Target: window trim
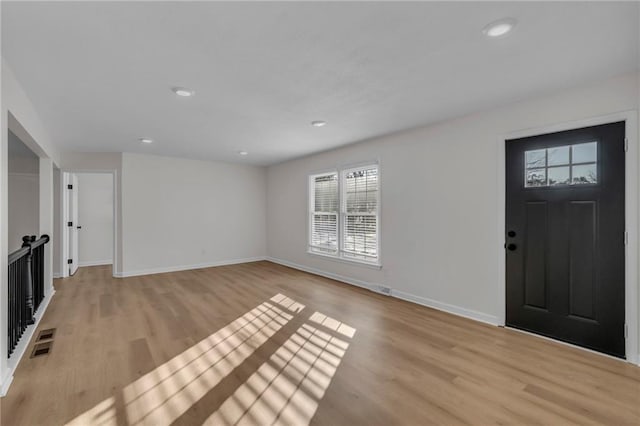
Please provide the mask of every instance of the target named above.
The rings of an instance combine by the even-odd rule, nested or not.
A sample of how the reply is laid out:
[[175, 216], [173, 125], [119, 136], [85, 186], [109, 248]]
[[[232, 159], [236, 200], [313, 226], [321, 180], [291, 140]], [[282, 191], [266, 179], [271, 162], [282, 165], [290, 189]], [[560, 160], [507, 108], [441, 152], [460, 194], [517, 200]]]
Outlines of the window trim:
[[[331, 168], [313, 172], [308, 175], [307, 184], [307, 252], [308, 254], [348, 264], [353, 264], [378, 269], [382, 269], [381, 230], [381, 196], [382, 192], [381, 177], [381, 166], [378, 160], [362, 162]], [[343, 244], [343, 229], [347, 214], [346, 213], [344, 176], [348, 172], [370, 168], [376, 166], [378, 178], [378, 196], [376, 210], [375, 214], [367, 213], [363, 215], [376, 216], [377, 257], [375, 261], [370, 261], [355, 258], [344, 255]], [[316, 177], [335, 173], [338, 177], [338, 209], [337, 238], [338, 248], [335, 254], [315, 250], [311, 244], [313, 228], [311, 217], [315, 213], [311, 196], [314, 189], [312, 185], [313, 181]]]

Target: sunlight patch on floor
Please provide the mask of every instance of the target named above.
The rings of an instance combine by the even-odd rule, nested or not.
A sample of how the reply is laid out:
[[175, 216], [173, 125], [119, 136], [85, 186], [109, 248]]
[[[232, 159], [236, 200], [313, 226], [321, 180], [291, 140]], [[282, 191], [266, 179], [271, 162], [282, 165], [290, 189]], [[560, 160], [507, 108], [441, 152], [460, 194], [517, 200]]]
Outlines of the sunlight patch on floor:
[[[320, 312], [316, 312], [303, 324], [204, 422], [209, 425], [282, 424], [309, 425], [349, 346], [348, 339], [355, 337], [356, 329]], [[203, 397], [292, 319], [296, 313], [301, 312], [305, 306], [283, 295], [278, 294], [157, 368], [125, 387], [122, 392], [127, 421], [131, 425], [147, 424], [170, 425]], [[68, 425], [101, 425], [108, 426], [117, 424], [115, 397], [111, 397], [72, 420]]]
[[278, 294], [269, 299], [272, 301], [279, 304], [287, 309], [292, 312], [297, 313], [301, 312], [306, 306], [282, 294]]
[[350, 338], [354, 337], [356, 329], [333, 318], [327, 316], [319, 312], [315, 312], [309, 319], [314, 322], [317, 323], [346, 336]]
[[134, 425], [142, 422], [156, 425], [169, 424], [185, 412], [246, 359], [293, 317], [274, 305], [266, 302], [256, 308], [191, 348], [124, 388], [124, 398], [129, 422]]
[[68, 426], [85, 426], [89, 425], [102, 426], [117, 426], [116, 410], [115, 405], [115, 397], [111, 397], [96, 405], [96, 406], [77, 417], [66, 424]]
[[[232, 322], [223, 328], [122, 389], [128, 423], [132, 425], [141, 424], [168, 425], [178, 418], [258, 349], [263, 344], [294, 317], [285, 311], [297, 313], [303, 310], [305, 306], [279, 293], [271, 299], [276, 303], [265, 302]], [[115, 398], [111, 397], [72, 420], [66, 425], [105, 425], [116, 424]]]
[[[273, 424], [308, 425], [315, 413], [349, 345], [346, 341], [336, 337], [311, 325], [305, 323], [242, 385], [205, 421], [205, 425], [269, 425]], [[330, 329], [336, 331], [342, 329], [342, 334], [354, 336], [356, 329], [317, 312], [314, 322], [327, 323], [331, 325]]]

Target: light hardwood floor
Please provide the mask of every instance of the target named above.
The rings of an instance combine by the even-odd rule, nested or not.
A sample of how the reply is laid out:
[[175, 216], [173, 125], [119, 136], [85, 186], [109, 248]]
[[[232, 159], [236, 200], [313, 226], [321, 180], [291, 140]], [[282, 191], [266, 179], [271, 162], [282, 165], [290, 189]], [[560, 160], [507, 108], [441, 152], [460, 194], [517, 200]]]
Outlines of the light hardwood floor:
[[640, 369], [626, 363], [506, 329], [486, 325], [266, 262], [120, 279], [111, 278], [109, 267], [81, 268], [73, 278], [55, 281], [57, 292], [38, 329], [57, 327], [52, 353], [37, 359], [23, 358], [8, 394], [2, 401], [2, 425], [124, 424], [261, 424], [278, 423], [338, 425], [443, 424], [640, 424]]

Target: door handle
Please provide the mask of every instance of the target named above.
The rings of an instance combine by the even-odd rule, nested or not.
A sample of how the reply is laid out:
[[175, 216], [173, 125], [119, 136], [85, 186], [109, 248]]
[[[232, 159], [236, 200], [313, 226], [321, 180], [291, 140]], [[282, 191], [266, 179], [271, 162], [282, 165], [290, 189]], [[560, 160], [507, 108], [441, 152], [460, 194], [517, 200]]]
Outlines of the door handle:
[[77, 229], [82, 229], [82, 226], [77, 226]]
[[507, 249], [511, 251], [515, 251], [517, 249], [517, 245], [512, 243], [507, 245]]

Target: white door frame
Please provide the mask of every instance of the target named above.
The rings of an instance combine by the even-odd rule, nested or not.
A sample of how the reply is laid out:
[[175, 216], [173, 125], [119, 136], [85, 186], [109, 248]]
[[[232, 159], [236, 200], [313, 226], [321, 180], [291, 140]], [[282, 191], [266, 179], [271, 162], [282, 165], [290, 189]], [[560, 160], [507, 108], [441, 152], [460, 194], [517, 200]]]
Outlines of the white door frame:
[[119, 225], [118, 220], [118, 184], [117, 186], [118, 174], [116, 169], [98, 170], [70, 169], [61, 169], [61, 198], [60, 203], [62, 211], [60, 216], [61, 220], [62, 238], [62, 243], [60, 260], [61, 264], [61, 277], [69, 277], [69, 269], [67, 263], [69, 244], [68, 239], [67, 224], [69, 212], [68, 209], [68, 194], [66, 190], [68, 182], [68, 178], [69, 174], [112, 174], [113, 194], [113, 245], [112, 254], [113, 258], [112, 269], [112, 276], [116, 276], [119, 270], [118, 255], [118, 234], [117, 230]]
[[506, 140], [520, 138], [617, 122], [624, 121], [628, 149], [625, 158], [625, 224], [628, 237], [625, 253], [625, 311], [626, 335], [625, 352], [627, 361], [634, 364], [638, 364], [640, 359], [638, 344], [639, 331], [638, 302], [638, 231], [639, 227], [638, 202], [638, 173], [639, 163], [638, 140], [638, 111], [624, 111], [612, 114], [511, 132], [503, 135], [498, 142], [498, 225], [496, 246], [499, 250], [498, 263], [498, 298], [501, 302], [499, 324], [504, 326], [506, 321], [506, 262], [504, 248], [505, 241], [506, 207], [506, 167], [505, 144]]
[[69, 199], [67, 191], [67, 185], [69, 184], [70, 174], [61, 169], [60, 174], [60, 207], [61, 211], [60, 218], [61, 240], [60, 271], [60, 277], [64, 278], [69, 276], [69, 268], [67, 262], [69, 255], [69, 235], [67, 223], [70, 214], [69, 209]]

